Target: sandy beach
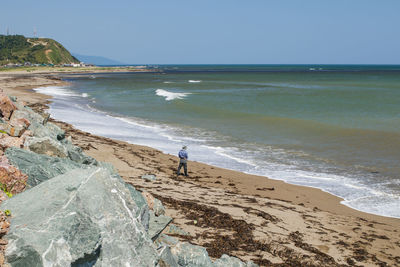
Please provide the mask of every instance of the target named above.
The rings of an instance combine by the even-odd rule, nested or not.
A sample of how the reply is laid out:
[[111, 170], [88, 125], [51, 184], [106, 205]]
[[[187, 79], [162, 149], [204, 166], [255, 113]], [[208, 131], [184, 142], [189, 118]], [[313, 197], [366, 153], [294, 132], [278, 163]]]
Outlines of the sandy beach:
[[[74, 144], [79, 146], [89, 155], [99, 160], [113, 164], [123, 179], [139, 190], [149, 192], [162, 201], [166, 208], [166, 214], [172, 217], [175, 224], [191, 235], [176, 235], [177, 238], [206, 247], [211, 257], [218, 258], [224, 253], [246, 260], [252, 260], [261, 266], [400, 266], [400, 219], [378, 216], [357, 211], [341, 204], [341, 199], [317, 189], [292, 185], [279, 181], [220, 168], [189, 160], [189, 178], [175, 175], [178, 159], [175, 155], [169, 155], [155, 149], [97, 136], [81, 131], [66, 123], [49, 119], [55, 122], [71, 136]], [[0, 87], [6, 94], [16, 96], [37, 111], [45, 112], [51, 97], [33, 92], [32, 88], [44, 86], [65, 85], [58, 74], [47, 72], [42, 73], [0, 72]], [[158, 178], [154, 181], [143, 180], [140, 176], [153, 173]]]

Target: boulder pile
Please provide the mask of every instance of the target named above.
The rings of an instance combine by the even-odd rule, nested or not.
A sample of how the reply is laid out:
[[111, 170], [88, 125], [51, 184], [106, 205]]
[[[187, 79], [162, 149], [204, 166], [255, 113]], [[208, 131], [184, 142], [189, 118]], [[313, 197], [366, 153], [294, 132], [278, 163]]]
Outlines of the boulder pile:
[[245, 263], [234, 257], [225, 255], [212, 262], [205, 248], [182, 242], [168, 234], [189, 235], [185, 231], [172, 224], [173, 219], [165, 215], [165, 209], [162, 203], [147, 192], [139, 192], [132, 185], [125, 183], [112, 166], [84, 154], [80, 148], [73, 145], [70, 137], [66, 137], [65, 132], [57, 126], [48, 121], [48, 116], [42, 116], [14, 98], [10, 98], [0, 91], [0, 250], [0, 266], [165, 266], [257, 266], [251, 262]]

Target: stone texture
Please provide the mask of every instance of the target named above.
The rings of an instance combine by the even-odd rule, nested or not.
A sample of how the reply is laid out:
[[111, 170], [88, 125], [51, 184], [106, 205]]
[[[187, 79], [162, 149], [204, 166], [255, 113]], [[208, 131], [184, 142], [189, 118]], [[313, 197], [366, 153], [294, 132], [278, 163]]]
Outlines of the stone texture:
[[67, 172], [73, 169], [83, 168], [84, 166], [68, 159], [66, 159], [37, 154], [26, 150], [12, 147], [6, 150], [5, 155], [7, 157], [11, 164], [15, 166], [24, 173], [28, 175], [27, 186], [32, 188], [42, 182], [54, 177]]
[[0, 123], [0, 131], [7, 134], [11, 136], [18, 137], [22, 135], [26, 129], [27, 128], [25, 128], [21, 126], [13, 126], [7, 122], [3, 122], [5, 123]]
[[170, 236], [167, 235], [163, 233], [161, 233], [154, 242], [154, 243], [159, 247], [167, 246], [172, 247], [179, 243], [180, 242], [177, 238]]
[[138, 208], [136, 215], [136, 216], [142, 224], [147, 232], [149, 228], [149, 223], [150, 217], [149, 208], [146, 201], [140, 192], [135, 189], [131, 184], [125, 184], [128, 189], [130, 193], [132, 198], [135, 202], [137, 204]]
[[1, 116], [6, 119], [9, 119], [14, 110], [18, 109], [17, 108], [16, 105], [12, 102], [8, 96], [4, 94], [2, 90], [0, 90], [0, 108]]
[[159, 266], [162, 267], [179, 267], [178, 262], [177, 264], [178, 259], [176, 256], [171, 253], [171, 251], [170, 247], [166, 246], [160, 248], [160, 254], [159, 252], [160, 257]]
[[212, 261], [211, 261], [205, 248], [198, 246], [185, 242], [180, 242], [172, 247], [171, 250], [172, 254], [178, 258], [178, 264], [183, 267], [212, 267], [213, 265]]
[[44, 118], [40, 115], [28, 107], [20, 106], [18, 106], [18, 110], [15, 110], [12, 115], [12, 116], [14, 120], [21, 119], [27, 119], [30, 123], [43, 124], [43, 122]]
[[5, 156], [1, 156], [0, 159], [0, 181], [2, 188], [3, 186], [2, 190], [6, 190], [14, 195], [21, 192], [25, 189], [28, 176], [20, 171], [16, 167], [12, 166], [8, 160]]
[[154, 266], [158, 263], [159, 257], [144, 229], [134, 215], [138, 208], [130, 195], [129, 191], [119, 178], [111, 175], [106, 169], [92, 167], [84, 170], [77, 169], [49, 180], [2, 203], [0, 209], [8, 209], [12, 211], [12, 218], [10, 231], [7, 235], [9, 242], [6, 252], [6, 260], [13, 266]]
[[57, 135], [62, 134], [64, 134], [64, 131], [54, 124], [49, 122], [45, 125], [40, 124], [36, 122], [32, 122], [29, 128], [27, 128], [33, 132], [33, 136], [38, 137], [49, 137], [53, 139], [57, 140]]
[[189, 236], [190, 234], [177, 226], [174, 224], [170, 224], [169, 226], [164, 229], [163, 233], [169, 235], [167, 234], [176, 235]]
[[[90, 165], [94, 165], [96, 166], [100, 164], [93, 158], [84, 154], [81, 148], [73, 145], [68, 137], [64, 139], [59, 142], [65, 147], [65, 148], [67, 152], [68, 158], [75, 162], [82, 164]], [[56, 139], [57, 141], [57, 137], [56, 135]]]
[[150, 209], [153, 210], [156, 216], [163, 215], [165, 214], [165, 209], [161, 201], [156, 198], [153, 197], [149, 192], [145, 191], [143, 191], [142, 194], [146, 201]]
[[19, 126], [26, 129], [30, 126], [30, 121], [27, 119], [23, 117], [19, 117], [18, 114], [18, 112], [13, 112], [10, 119], [10, 124], [14, 126]]
[[217, 267], [224, 267], [228, 266], [233, 267], [256, 267], [259, 266], [255, 264], [251, 261], [249, 261], [245, 263], [243, 262], [239, 259], [238, 258], [229, 256], [225, 254], [224, 253], [221, 257], [214, 262], [214, 266]]
[[149, 236], [153, 241], [156, 240], [159, 235], [169, 224], [172, 220], [172, 218], [164, 215], [156, 216], [155, 215], [153, 211], [150, 211], [150, 215], [149, 226], [148, 232]]
[[24, 145], [25, 149], [27, 149], [36, 153], [55, 157], [59, 157], [64, 158], [68, 156], [68, 152], [67, 150], [60, 142], [49, 137], [43, 137], [39, 138], [35, 137], [28, 137], [25, 142]]
[[0, 133], [0, 148], [4, 150], [10, 147], [15, 147], [22, 148], [23, 146], [23, 138], [15, 137], [10, 136], [6, 134]]

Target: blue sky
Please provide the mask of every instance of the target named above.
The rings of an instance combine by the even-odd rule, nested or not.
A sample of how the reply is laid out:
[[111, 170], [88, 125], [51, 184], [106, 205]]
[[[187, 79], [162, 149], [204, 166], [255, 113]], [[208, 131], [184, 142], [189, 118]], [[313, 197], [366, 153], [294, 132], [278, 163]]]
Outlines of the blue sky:
[[227, 0], [149, 0], [145, 1], [123, 0], [108, 1], [98, 0], [65, 1], [43, 0], [38, 1], [26, 0], [2, 1], [0, 9], [0, 33], [4, 34], [8, 26], [10, 33], [32, 36], [35, 26], [39, 36], [53, 38], [60, 42], [73, 53], [88, 55], [102, 56], [132, 64], [307, 64], [400, 64], [400, 0], [394, 0], [249, 0], [245, 1]]

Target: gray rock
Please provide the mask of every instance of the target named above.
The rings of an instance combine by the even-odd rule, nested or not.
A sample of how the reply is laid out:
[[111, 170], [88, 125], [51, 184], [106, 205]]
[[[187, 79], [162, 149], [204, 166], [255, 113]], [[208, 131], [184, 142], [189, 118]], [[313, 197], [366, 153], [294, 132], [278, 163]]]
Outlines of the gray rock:
[[183, 267], [212, 267], [213, 265], [212, 261], [211, 261], [205, 248], [198, 246], [185, 242], [180, 242], [172, 247], [171, 250], [172, 254], [178, 257], [178, 264]]
[[159, 256], [141, 223], [136, 219], [135, 214], [138, 208], [130, 196], [130, 192], [122, 182], [103, 168], [92, 167], [84, 170], [77, 169], [49, 180], [2, 203], [1, 209], [10, 209], [12, 214], [11, 226], [7, 236], [9, 242], [6, 252], [6, 260], [13, 266], [155, 266], [158, 262]]
[[161, 233], [154, 242], [155, 243], [157, 247], [167, 246], [172, 247], [179, 243], [179, 241], [177, 238], [170, 236], [167, 235], [163, 233]]
[[151, 181], [155, 181], [157, 179], [155, 175], [149, 174], [151, 175], [142, 175], [141, 178], [147, 180]]
[[15, 103], [17, 102], [17, 97], [15, 96], [9, 96], [10, 100]]
[[164, 215], [156, 216], [155, 215], [153, 211], [150, 211], [150, 216], [148, 233], [150, 237], [153, 241], [156, 240], [159, 235], [168, 225], [172, 220], [172, 218]]
[[156, 198], [154, 198], [154, 201], [153, 210], [156, 216], [164, 215], [165, 213], [165, 208], [160, 200]]
[[132, 199], [134, 200], [138, 207], [137, 214], [136, 212], [136, 217], [137, 217], [144, 227], [147, 232], [149, 228], [150, 213], [148, 212], [150, 211], [146, 201], [140, 192], [135, 189], [131, 184], [130, 184], [125, 183], [126, 186], [130, 192]]
[[64, 158], [68, 156], [68, 152], [65, 146], [63, 146], [60, 142], [49, 137], [43, 137], [39, 138], [35, 137], [28, 137], [25, 142], [23, 147], [38, 154], [42, 154], [50, 156], [54, 156]]
[[89, 165], [94, 165], [96, 166], [100, 164], [93, 158], [84, 154], [81, 148], [73, 145], [69, 140], [68, 138], [64, 139], [60, 142], [65, 148], [67, 150], [68, 158], [75, 162], [82, 164]]
[[158, 264], [159, 267], [180, 267], [177, 262], [178, 260], [178, 258], [174, 255], [171, 252], [170, 248], [166, 246], [160, 248], [160, 260]]
[[21, 106], [23, 105], [19, 103], [17, 103], [17, 106], [18, 110], [15, 110], [12, 115], [15, 119], [19, 119], [24, 118], [29, 120], [31, 124], [35, 123], [41, 125], [43, 122], [44, 118], [40, 115], [28, 107]]
[[214, 266], [217, 267], [228, 267], [226, 266], [233, 267], [256, 267], [259, 266], [255, 264], [251, 261], [249, 261], [245, 263], [243, 262], [239, 259], [238, 258], [229, 256], [225, 254], [224, 253], [221, 257], [214, 262]]
[[33, 132], [33, 136], [38, 137], [49, 137], [55, 140], [57, 140], [57, 136], [61, 134], [65, 134], [65, 132], [56, 125], [52, 123], [49, 122], [44, 125], [36, 122], [34, 121], [35, 122], [31, 122], [31, 124], [28, 129], [32, 131]]
[[174, 224], [170, 224], [168, 227], [167, 226], [163, 232], [163, 233], [169, 235], [167, 234], [176, 235], [189, 236], [190, 234], [177, 226]]
[[6, 150], [5, 154], [11, 164], [15, 166], [24, 173], [28, 175], [27, 187], [33, 187], [44, 181], [74, 169], [80, 168], [84, 167], [82, 165], [67, 159], [60, 158], [37, 154], [20, 148], [11, 147]]

